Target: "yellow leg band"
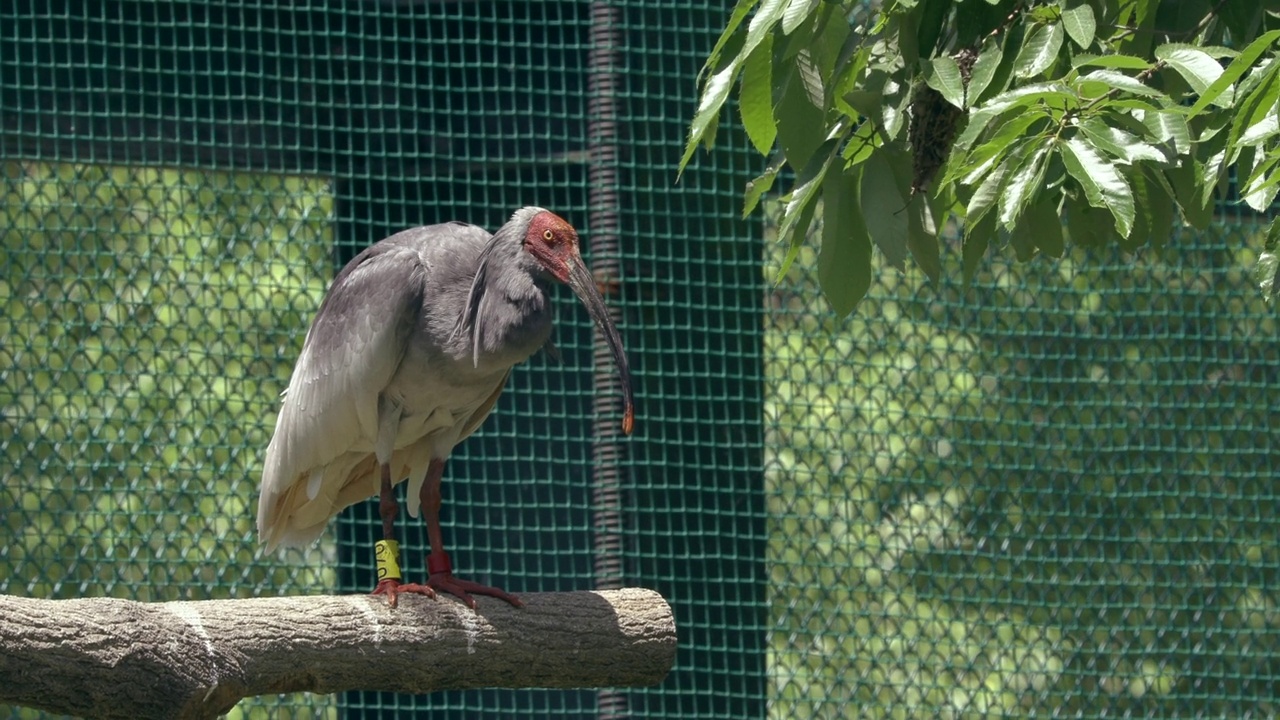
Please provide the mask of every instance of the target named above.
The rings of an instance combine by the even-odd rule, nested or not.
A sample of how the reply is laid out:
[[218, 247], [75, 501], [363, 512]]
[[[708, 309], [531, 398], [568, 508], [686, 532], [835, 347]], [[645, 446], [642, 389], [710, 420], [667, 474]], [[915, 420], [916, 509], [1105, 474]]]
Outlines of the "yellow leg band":
[[399, 549], [398, 542], [393, 540], [380, 540], [375, 543], [375, 554], [377, 574], [377, 579], [380, 583], [385, 580], [402, 580], [402, 574], [398, 563]]

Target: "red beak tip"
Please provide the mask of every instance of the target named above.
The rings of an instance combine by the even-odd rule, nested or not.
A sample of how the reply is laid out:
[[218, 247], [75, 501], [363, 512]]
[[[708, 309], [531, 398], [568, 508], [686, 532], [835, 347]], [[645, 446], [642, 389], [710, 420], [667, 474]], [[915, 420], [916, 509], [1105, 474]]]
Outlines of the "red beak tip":
[[622, 423], [622, 429], [624, 434], [629, 436], [633, 433], [634, 427], [634, 413], [632, 409], [628, 408], [624, 415]]

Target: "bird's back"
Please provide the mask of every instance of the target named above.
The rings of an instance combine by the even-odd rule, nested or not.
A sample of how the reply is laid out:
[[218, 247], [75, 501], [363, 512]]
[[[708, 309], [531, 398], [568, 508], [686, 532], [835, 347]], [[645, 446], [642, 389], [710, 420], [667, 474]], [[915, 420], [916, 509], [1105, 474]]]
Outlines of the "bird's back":
[[333, 514], [377, 492], [379, 467], [373, 455], [379, 434], [380, 403], [394, 403], [401, 415], [391, 463], [394, 482], [423, 472], [431, 457], [446, 457], [452, 446], [475, 430], [492, 408], [513, 363], [528, 357], [547, 337], [541, 329], [510, 357], [484, 356], [483, 362], [473, 363], [469, 339], [456, 333], [482, 253], [492, 235], [478, 227], [460, 222], [408, 229], [371, 246], [347, 264], [335, 278], [311, 326], [289, 384], [266, 457], [258, 517], [259, 534], [269, 550], [279, 545], [307, 545], [320, 536]]

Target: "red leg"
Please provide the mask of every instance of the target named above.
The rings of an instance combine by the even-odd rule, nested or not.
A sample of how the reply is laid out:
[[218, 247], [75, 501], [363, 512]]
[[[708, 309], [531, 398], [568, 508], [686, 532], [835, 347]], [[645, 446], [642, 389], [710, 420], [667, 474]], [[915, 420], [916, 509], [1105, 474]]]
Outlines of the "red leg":
[[523, 603], [517, 598], [500, 589], [456, 578], [452, 574], [451, 564], [443, 542], [439, 519], [439, 511], [442, 503], [441, 486], [445, 461], [440, 459], [432, 459], [420, 496], [421, 505], [427, 527], [430, 551], [427, 561], [429, 573], [428, 586], [456, 596], [474, 610], [477, 604], [471, 594], [490, 596], [501, 599], [516, 607], [523, 607]]
[[[382, 521], [383, 541], [395, 541], [394, 525], [399, 509], [392, 484], [389, 465], [384, 463], [381, 467], [381, 484], [379, 500], [379, 511]], [[434, 598], [436, 594], [434, 589], [428, 585], [404, 584], [399, 576], [380, 579], [371, 595], [386, 595], [390, 606], [396, 607], [399, 593], [409, 593], [422, 594]]]

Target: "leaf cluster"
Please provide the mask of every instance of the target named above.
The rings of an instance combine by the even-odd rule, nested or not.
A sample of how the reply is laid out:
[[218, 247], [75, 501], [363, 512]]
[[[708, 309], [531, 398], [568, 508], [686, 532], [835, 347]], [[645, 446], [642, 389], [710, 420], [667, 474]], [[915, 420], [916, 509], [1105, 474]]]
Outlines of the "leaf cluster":
[[[1202, 229], [1212, 220], [1215, 203], [1233, 192], [1254, 211], [1268, 212], [1280, 188], [1280, 61], [1280, 1], [1233, 0], [888, 0], [879, 4], [809, 0], [739, 0], [703, 71], [700, 100], [681, 163], [682, 170], [701, 144], [711, 147], [718, 122], [736, 87], [741, 121], [756, 150], [770, 159], [767, 169], [746, 188], [745, 214], [786, 177], [779, 234], [791, 247], [781, 271], [787, 271], [820, 207], [823, 231], [817, 269], [823, 293], [841, 316], [850, 312], [870, 285], [873, 247], [900, 269], [909, 255], [935, 282], [941, 270], [939, 228], [955, 216], [963, 229], [963, 273], [970, 278], [992, 245], [1009, 246], [1020, 261], [1041, 254], [1059, 258], [1068, 244], [1133, 248], [1164, 243], [1180, 224]], [[1270, 293], [1274, 288], [1276, 239], [1280, 231], [1273, 226], [1271, 246], [1258, 267], [1258, 282]]]

